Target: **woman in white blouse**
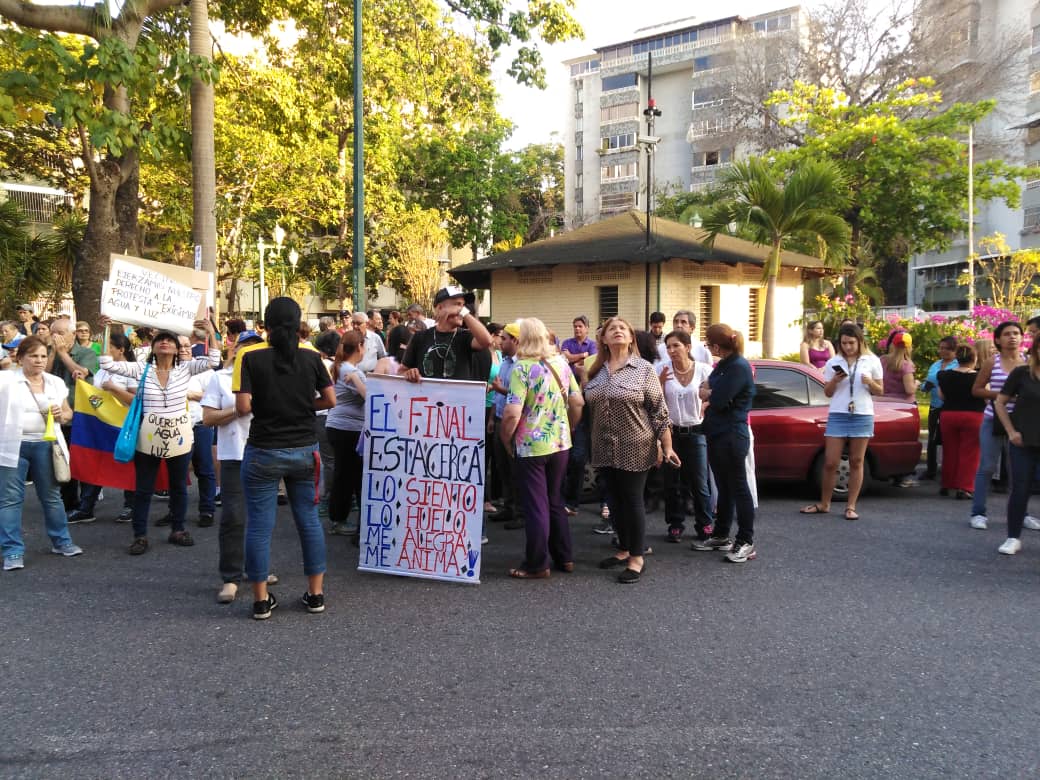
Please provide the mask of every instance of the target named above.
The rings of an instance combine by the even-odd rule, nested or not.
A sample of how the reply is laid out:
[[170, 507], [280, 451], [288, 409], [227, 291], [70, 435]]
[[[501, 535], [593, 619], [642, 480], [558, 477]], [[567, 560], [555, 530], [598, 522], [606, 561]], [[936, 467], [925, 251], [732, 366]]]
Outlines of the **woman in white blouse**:
[[[171, 525], [172, 529], [167, 541], [178, 546], [191, 546], [195, 543], [185, 527], [187, 504], [187, 481], [194, 440], [192, 420], [187, 407], [189, 383], [192, 376], [220, 367], [220, 350], [216, 346], [213, 324], [208, 320], [195, 321], [195, 327], [207, 333], [207, 355], [188, 360], [180, 359], [178, 336], [168, 331], [159, 331], [153, 339], [147, 363], [114, 361], [107, 353], [99, 358], [100, 367], [113, 374], [139, 380], [148, 366], [148, 374], [136, 392], [142, 395], [143, 413], [134, 461], [136, 473], [136, 485], [132, 523], [134, 539], [128, 551], [133, 555], [142, 554], [148, 550], [147, 526], [151, 500], [160, 466], [165, 463], [169, 480]], [[102, 317], [102, 324], [108, 324], [107, 318]]]
[[803, 507], [800, 511], [804, 514], [820, 514], [829, 512], [838, 470], [847, 441], [849, 464], [849, 479], [847, 504], [844, 515], [847, 520], [859, 519], [856, 506], [863, 481], [863, 463], [869, 439], [873, 436], [874, 420], [873, 396], [883, 393], [883, 372], [880, 360], [867, 349], [862, 332], [856, 325], [841, 325], [839, 333], [839, 353], [823, 366], [823, 376], [826, 382], [824, 392], [831, 400], [825, 435], [825, 459], [820, 502]]
[[681, 467], [664, 467], [665, 497], [665, 519], [669, 526], [669, 542], [679, 543], [685, 528], [685, 490], [690, 490], [694, 500], [695, 527], [698, 539], [706, 539], [710, 535], [712, 519], [708, 477], [706, 441], [701, 429], [702, 411], [698, 390], [712, 372], [711, 364], [694, 361], [692, 354], [692, 341], [688, 332], [676, 330], [666, 336], [664, 342], [668, 359], [661, 362], [657, 367], [670, 417], [673, 447], [681, 462]]
[[63, 380], [44, 372], [47, 361], [47, 346], [41, 339], [30, 335], [19, 343], [16, 353], [20, 368], [0, 373], [0, 546], [3, 556], [3, 571], [24, 569], [25, 548], [22, 536], [22, 516], [26, 480], [31, 469], [34, 487], [43, 509], [46, 531], [51, 541], [53, 553], [70, 557], [84, 552], [70, 539], [64, 506], [54, 472], [52, 456], [53, 442], [45, 439], [48, 414], [53, 415], [53, 431], [67, 459], [68, 453], [60, 428], [61, 424], [70, 422], [73, 414], [67, 400], [68, 390]]

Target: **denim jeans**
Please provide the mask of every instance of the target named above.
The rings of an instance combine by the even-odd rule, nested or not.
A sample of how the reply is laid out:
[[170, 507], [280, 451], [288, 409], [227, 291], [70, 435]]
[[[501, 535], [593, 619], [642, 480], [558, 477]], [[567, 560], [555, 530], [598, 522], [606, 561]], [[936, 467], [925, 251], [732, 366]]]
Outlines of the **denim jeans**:
[[169, 506], [171, 517], [171, 531], [176, 532], [184, 530], [187, 507], [187, 487], [188, 471], [191, 459], [191, 452], [169, 458], [163, 459], [137, 451], [134, 457], [136, 476], [136, 489], [134, 499], [132, 525], [134, 538], [147, 536], [148, 520], [151, 502], [160, 465], [165, 462], [169, 479]]
[[997, 466], [997, 462], [1006, 439], [994, 437], [994, 417], [984, 416], [979, 432], [980, 456], [979, 464], [974, 481], [974, 495], [971, 510], [971, 515], [987, 515], [986, 503], [993, 476]]
[[54, 546], [71, 544], [66, 515], [58, 483], [54, 479], [51, 442], [34, 442], [22, 441], [20, 447], [18, 467], [0, 467], [0, 546], [4, 557], [24, 556], [25, 549], [22, 536], [22, 517], [25, 494], [25, 481], [31, 467], [35, 491], [43, 509], [46, 532]]
[[1011, 486], [1007, 507], [1008, 538], [1020, 538], [1020, 536], [1030, 497], [1040, 464], [1040, 447], [1020, 447], [1010, 444], [1009, 451]]
[[246, 495], [246, 537], [245, 568], [247, 579], [252, 582], [265, 582], [270, 572], [270, 546], [277, 513], [278, 482], [283, 479], [300, 540], [304, 564], [304, 573], [308, 576], [324, 573], [326, 569], [326, 553], [324, 533], [317, 515], [317, 478], [320, 469], [317, 444], [296, 448], [274, 449], [262, 449], [246, 444], [241, 471], [243, 488]]
[[738, 527], [736, 542], [753, 543], [754, 502], [747, 479], [746, 460], [750, 446], [750, 436], [746, 433], [730, 431], [709, 438], [707, 442], [708, 458], [716, 482], [718, 493], [717, 515], [712, 536], [720, 538], [729, 536], [735, 513]]
[[664, 465], [665, 489], [665, 519], [670, 527], [685, 528], [685, 502], [684, 489], [688, 489], [694, 496], [695, 526], [699, 538], [706, 538], [705, 528], [712, 523], [710, 495], [708, 484], [707, 447], [704, 435], [697, 433], [683, 433], [673, 430], [672, 438], [673, 448], [683, 464], [677, 469]]
[[211, 426], [197, 425], [193, 427], [194, 443], [191, 460], [194, 473], [197, 479], [199, 496], [198, 507], [199, 514], [206, 514], [213, 515], [215, 511], [216, 477], [213, 456], [214, 430]]

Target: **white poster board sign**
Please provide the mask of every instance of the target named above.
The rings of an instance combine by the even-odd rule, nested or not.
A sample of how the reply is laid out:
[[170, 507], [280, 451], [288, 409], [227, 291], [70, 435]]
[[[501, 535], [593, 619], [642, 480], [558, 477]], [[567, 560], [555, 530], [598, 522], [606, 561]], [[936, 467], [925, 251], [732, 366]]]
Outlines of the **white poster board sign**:
[[[110, 317], [117, 322], [138, 326], [151, 326], [186, 335], [192, 331], [194, 321], [205, 315], [204, 298], [209, 287], [211, 274], [198, 273], [184, 268], [123, 256], [112, 255], [109, 278], [102, 286], [101, 313]], [[192, 285], [196, 282], [202, 285], [200, 290]]]
[[362, 436], [364, 465], [362, 495], [359, 570], [479, 584], [485, 476], [485, 407], [486, 387], [484, 383], [426, 379], [414, 384], [396, 376], [369, 375], [366, 382], [365, 427]]

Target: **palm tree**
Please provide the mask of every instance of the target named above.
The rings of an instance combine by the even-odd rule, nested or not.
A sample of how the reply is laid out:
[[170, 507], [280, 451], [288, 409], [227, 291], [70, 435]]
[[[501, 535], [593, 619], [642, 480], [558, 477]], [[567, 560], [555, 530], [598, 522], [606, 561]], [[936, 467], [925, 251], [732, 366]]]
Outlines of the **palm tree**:
[[839, 214], [847, 199], [846, 185], [840, 170], [829, 160], [802, 164], [784, 181], [778, 181], [766, 163], [758, 157], [733, 164], [723, 177], [723, 188], [731, 195], [710, 209], [703, 221], [703, 229], [708, 232], [707, 243], [710, 247], [720, 233], [728, 232], [730, 223], [737, 223], [744, 234], [749, 235], [754, 242], [772, 248], [763, 270], [766, 289], [762, 332], [763, 356], [771, 359], [775, 354], [775, 299], [776, 281], [780, 268], [781, 250], [787, 242], [798, 239], [814, 241], [828, 265], [839, 265], [848, 252], [850, 241], [850, 227]]

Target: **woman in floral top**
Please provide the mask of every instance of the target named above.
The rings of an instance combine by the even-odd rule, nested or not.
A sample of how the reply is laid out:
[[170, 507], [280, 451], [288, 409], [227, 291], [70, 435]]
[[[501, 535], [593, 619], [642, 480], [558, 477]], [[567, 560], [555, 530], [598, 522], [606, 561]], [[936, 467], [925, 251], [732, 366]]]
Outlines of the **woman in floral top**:
[[669, 415], [660, 382], [651, 364], [637, 355], [633, 328], [625, 320], [616, 317], [607, 320], [601, 329], [596, 359], [588, 371], [589, 380], [585, 387], [585, 396], [591, 416], [592, 465], [605, 471], [614, 502], [613, 515], [620, 548], [616, 554], [600, 562], [600, 568], [626, 567], [617, 580], [622, 583], [638, 582], [644, 567], [645, 509], [643, 495], [648, 472], [663, 460], [675, 468], [682, 464], [673, 450]]
[[518, 321], [519, 335], [516, 363], [510, 376], [509, 391], [503, 411], [500, 434], [508, 452], [516, 454], [515, 471], [517, 489], [524, 508], [526, 536], [525, 563], [509, 572], [514, 578], [548, 578], [550, 557], [558, 569], [565, 572], [573, 571], [570, 528], [563, 495], [563, 484], [572, 443], [571, 430], [580, 418], [583, 401], [579, 387], [566, 361], [551, 348], [548, 331], [540, 319], [530, 318]]

